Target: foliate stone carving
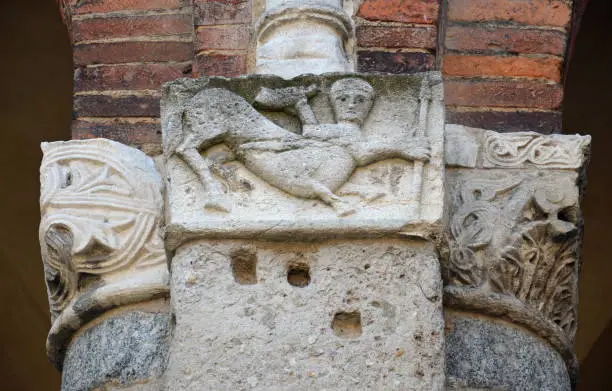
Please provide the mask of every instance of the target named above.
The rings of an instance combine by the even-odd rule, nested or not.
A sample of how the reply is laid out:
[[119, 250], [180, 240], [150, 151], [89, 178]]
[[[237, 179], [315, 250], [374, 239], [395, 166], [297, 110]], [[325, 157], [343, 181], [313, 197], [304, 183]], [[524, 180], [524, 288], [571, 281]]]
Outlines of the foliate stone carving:
[[532, 132], [499, 133], [487, 130], [474, 128], [449, 123], [446, 127], [446, 151], [445, 156], [447, 165], [471, 168], [527, 168], [550, 169], [578, 169], [586, 164], [591, 140], [590, 136], [570, 135], [544, 135]]
[[528, 163], [539, 167], [554, 168], [579, 168], [584, 164], [585, 150], [590, 142], [589, 138], [580, 136], [564, 136], [553, 135], [547, 136], [536, 133], [528, 132], [505, 134], [489, 131], [484, 133], [484, 167], [520, 167]]
[[237, 80], [205, 79], [198, 82], [184, 80], [167, 85], [164, 95], [162, 114], [170, 198], [170, 236], [216, 236], [223, 225], [223, 234], [232, 237], [287, 234], [316, 235], [321, 233], [369, 235], [390, 232], [428, 236], [442, 215], [442, 113], [440, 77], [436, 73], [410, 76], [364, 77], [307, 77], [289, 82], [263, 77]]
[[168, 275], [165, 252], [160, 230], [162, 215], [162, 183], [153, 161], [141, 152], [109, 140], [96, 139], [92, 140], [42, 143], [44, 155], [41, 167], [41, 220], [39, 234], [53, 324], [49, 335], [48, 346], [49, 355], [56, 364], [61, 366], [65, 345], [71, 334], [83, 324], [104, 311], [120, 305], [143, 301], [165, 295], [168, 291], [167, 283]]
[[549, 339], [573, 365], [571, 349], [577, 326], [577, 288], [579, 264], [578, 253], [581, 223], [579, 208], [578, 174], [567, 171], [534, 171], [476, 170], [450, 173], [454, 185], [451, 197], [451, 214], [448, 233], [449, 245], [443, 261], [446, 281], [445, 293], [448, 305], [468, 309], [475, 309], [491, 314], [504, 316], [529, 328]]
[[256, 65], [255, 74], [273, 74], [286, 78], [290, 78], [303, 74], [320, 74], [332, 72], [349, 72], [353, 70], [353, 66], [348, 59], [349, 45], [353, 32], [352, 20], [342, 9], [339, 1], [327, 0], [312, 0], [306, 1], [283, 0], [268, 2], [266, 11], [260, 19], [255, 28], [256, 34]]

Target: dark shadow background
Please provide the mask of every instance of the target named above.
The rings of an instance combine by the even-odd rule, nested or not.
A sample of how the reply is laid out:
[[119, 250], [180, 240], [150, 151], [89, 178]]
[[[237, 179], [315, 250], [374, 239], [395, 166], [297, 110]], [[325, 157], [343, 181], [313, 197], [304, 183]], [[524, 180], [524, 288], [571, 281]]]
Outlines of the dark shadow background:
[[[0, 131], [0, 203], [3, 220], [0, 231], [0, 389], [10, 391], [34, 391], [59, 390], [59, 375], [47, 360], [45, 352], [45, 338], [50, 325], [44, 279], [37, 236], [39, 181], [38, 172], [41, 156], [40, 141], [66, 140], [70, 138], [72, 75], [71, 50], [67, 31], [61, 20], [56, 0], [1, 0], [0, 5]], [[612, 229], [608, 226], [612, 221], [612, 101], [609, 97], [612, 85], [612, 0], [590, 0], [576, 41], [567, 79], [564, 119], [566, 133], [590, 133], [594, 139], [587, 194], [584, 201], [585, 237], [580, 288], [580, 323], [576, 350], [582, 363], [580, 391], [612, 390], [612, 262], [608, 254], [612, 240]]]
[[1, 0], [0, 5], [0, 147], [0, 209], [3, 220], [0, 229], [0, 389], [10, 391], [36, 391], [59, 390], [60, 376], [46, 358], [45, 342], [50, 323], [37, 231], [39, 218], [38, 198], [39, 192], [39, 179], [38, 170], [42, 154], [39, 146], [40, 142], [70, 138], [72, 86], [72, 70], [71, 49], [67, 31], [61, 20], [58, 6], [54, 0]]

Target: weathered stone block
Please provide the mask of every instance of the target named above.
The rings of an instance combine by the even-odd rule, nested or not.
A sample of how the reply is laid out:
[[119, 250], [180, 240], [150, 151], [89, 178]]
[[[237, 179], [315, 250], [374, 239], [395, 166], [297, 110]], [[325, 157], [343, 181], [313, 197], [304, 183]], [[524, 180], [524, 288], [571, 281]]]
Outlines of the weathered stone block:
[[442, 301], [438, 262], [434, 245], [422, 241], [382, 240], [368, 241], [336, 241], [308, 244], [291, 242], [275, 243], [252, 241], [195, 241], [177, 248], [172, 264], [172, 305], [176, 320], [166, 383], [167, 390], [242, 389], [256, 390], [333, 389], [442, 390], [444, 385]]

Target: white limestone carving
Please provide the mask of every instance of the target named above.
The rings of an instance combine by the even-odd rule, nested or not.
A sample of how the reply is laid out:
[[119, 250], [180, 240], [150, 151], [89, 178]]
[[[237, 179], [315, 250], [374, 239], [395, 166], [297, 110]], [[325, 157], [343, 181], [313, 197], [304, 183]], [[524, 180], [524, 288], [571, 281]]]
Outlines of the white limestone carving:
[[53, 323], [48, 342], [49, 355], [60, 366], [62, 347], [68, 335], [77, 330], [82, 324], [103, 311], [120, 305], [152, 299], [168, 293], [168, 271], [160, 226], [162, 222], [162, 183], [153, 161], [142, 152], [109, 140], [96, 139], [89, 140], [47, 143], [42, 144], [44, 155], [41, 167], [41, 220], [39, 234]]
[[339, 1], [323, 0], [297, 1], [287, 0], [267, 1], [267, 11], [263, 14], [256, 27], [256, 65], [255, 74], [274, 74], [288, 79], [303, 74], [320, 74], [332, 72], [349, 72], [353, 70], [353, 66], [347, 55], [350, 42], [353, 35], [353, 27], [350, 17], [343, 11]]
[[590, 136], [556, 134], [552, 135], [544, 135], [533, 132], [500, 133], [488, 130], [468, 127], [462, 125], [448, 124], [446, 130], [445, 160], [448, 166], [472, 168], [513, 168], [568, 169], [576, 169], [585, 165], [588, 159], [588, 152], [591, 141]]
[[[170, 234], [190, 231], [196, 236], [213, 234], [223, 228], [224, 235], [242, 237], [254, 234], [274, 235], [282, 233], [313, 234], [375, 234], [383, 232], [401, 232], [426, 236], [440, 220], [442, 211], [442, 120], [441, 85], [436, 73], [414, 76], [371, 77], [367, 80], [355, 77], [316, 78], [284, 87], [275, 79], [276, 87], [267, 86], [264, 79], [256, 78], [248, 89], [251, 95], [242, 97], [233, 92], [231, 84], [213, 80], [207, 84], [225, 84], [225, 88], [187, 88], [184, 81], [168, 87], [162, 113], [165, 139], [165, 152], [168, 163], [170, 202]], [[248, 101], [263, 112], [258, 112]]]
[[449, 173], [449, 181], [452, 185], [449, 197], [450, 218], [448, 230], [448, 249], [443, 251], [443, 267], [445, 278], [445, 298], [448, 306], [503, 317], [528, 328], [550, 341], [566, 359], [570, 367], [574, 365], [572, 347], [577, 328], [579, 253], [581, 222], [579, 204], [578, 173], [556, 170], [524, 170], [490, 169], [486, 170], [459, 170]]
[[585, 156], [584, 151], [590, 140], [582, 136], [554, 135], [543, 135], [532, 132], [509, 133], [505, 134], [489, 131], [485, 131], [483, 145], [483, 167], [505, 167], [514, 168], [529, 165], [546, 168], [577, 168], [583, 165]]

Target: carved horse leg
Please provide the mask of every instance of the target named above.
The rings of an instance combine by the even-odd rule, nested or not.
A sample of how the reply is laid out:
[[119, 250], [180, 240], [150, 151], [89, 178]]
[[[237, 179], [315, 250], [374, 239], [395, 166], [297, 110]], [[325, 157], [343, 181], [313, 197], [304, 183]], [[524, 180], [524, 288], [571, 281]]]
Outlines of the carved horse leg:
[[337, 196], [332, 191], [322, 184], [320, 182], [312, 181], [310, 185], [311, 185], [314, 194], [321, 200], [334, 208], [338, 215], [344, 217], [355, 213], [356, 209], [350, 205], [344, 200]]
[[231, 212], [231, 205], [219, 181], [215, 179], [211, 171], [208, 159], [205, 159], [194, 146], [192, 134], [190, 134], [182, 144], [177, 148], [176, 152], [198, 177], [208, 194], [208, 198], [205, 203], [204, 207], [218, 210], [224, 212]]

